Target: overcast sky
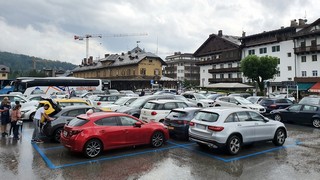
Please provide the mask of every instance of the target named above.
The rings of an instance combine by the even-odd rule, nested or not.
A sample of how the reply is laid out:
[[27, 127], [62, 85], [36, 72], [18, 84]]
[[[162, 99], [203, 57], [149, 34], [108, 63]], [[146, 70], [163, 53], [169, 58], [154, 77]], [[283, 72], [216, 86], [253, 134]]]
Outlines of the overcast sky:
[[[223, 30], [223, 34], [228, 35], [241, 36], [243, 30], [248, 35], [278, 29], [282, 26], [287, 27], [292, 19], [307, 18], [309, 24], [320, 17], [319, 9], [320, 5], [320, 0], [215, 0], [97, 0], [0, 0], [0, 51], [5, 51], [72, 63], [78, 65], [86, 55], [86, 41], [74, 40], [74, 35], [83, 36], [87, 34], [94, 35], [102, 35], [102, 39], [97, 37], [89, 38], [89, 55], [95, 58], [102, 57], [106, 54], [126, 52], [137, 46], [137, 41], [141, 41], [138, 46], [163, 58], [177, 51], [184, 53], [194, 53], [212, 33], [217, 34], [219, 30]], [[115, 37], [120, 34], [127, 36]]]

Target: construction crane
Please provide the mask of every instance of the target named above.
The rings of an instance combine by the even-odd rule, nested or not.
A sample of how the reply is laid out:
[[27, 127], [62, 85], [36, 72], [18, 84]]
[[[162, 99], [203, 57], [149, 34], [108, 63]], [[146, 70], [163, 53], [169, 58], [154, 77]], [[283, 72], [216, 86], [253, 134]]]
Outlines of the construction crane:
[[86, 58], [88, 61], [89, 55], [89, 38], [94, 38], [111, 37], [119, 37], [136, 36], [146, 36], [149, 34], [145, 33], [127, 33], [125, 34], [114, 34], [110, 35], [94, 34], [87, 34], [83, 36], [74, 35], [74, 40], [82, 40], [86, 39]]

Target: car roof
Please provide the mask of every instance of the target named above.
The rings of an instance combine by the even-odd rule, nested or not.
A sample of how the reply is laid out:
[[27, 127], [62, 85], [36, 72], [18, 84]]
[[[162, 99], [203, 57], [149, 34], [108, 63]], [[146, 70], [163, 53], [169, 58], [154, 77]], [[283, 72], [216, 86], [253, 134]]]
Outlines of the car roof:
[[170, 102], [185, 102], [181, 100], [169, 99], [161, 99], [157, 100], [153, 100], [147, 101], [153, 103], [157, 103], [162, 104]]
[[174, 111], [181, 111], [185, 112], [194, 111], [198, 111], [204, 108], [196, 107], [186, 107], [184, 108], [178, 108], [171, 110]]
[[88, 114], [84, 114], [77, 116], [80, 118], [85, 119], [89, 120], [87, 119], [92, 119], [94, 121], [97, 119], [101, 119], [99, 118], [104, 117], [120, 116], [131, 116], [129, 115], [124, 113], [114, 112], [93, 112], [95, 113]]
[[210, 108], [205, 108], [199, 111], [201, 111], [212, 112], [220, 114], [229, 114], [235, 112], [247, 111], [256, 112], [256, 111], [249, 109], [247, 109], [235, 107], [229, 108], [231, 107], [208, 107]]

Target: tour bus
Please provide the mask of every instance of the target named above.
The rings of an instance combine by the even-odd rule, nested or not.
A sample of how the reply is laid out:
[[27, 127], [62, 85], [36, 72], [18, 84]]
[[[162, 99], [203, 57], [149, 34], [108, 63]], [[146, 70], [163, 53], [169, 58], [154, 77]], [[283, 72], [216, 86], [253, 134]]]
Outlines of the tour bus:
[[100, 79], [90, 79], [71, 77], [42, 77], [44, 78], [38, 77], [19, 77], [13, 82], [14, 88], [13, 92], [19, 92], [26, 96], [34, 94], [43, 94], [50, 95], [55, 92], [64, 92], [70, 95], [72, 91], [78, 92], [91, 91], [103, 91], [109, 88], [108, 86], [110, 82], [105, 80], [103, 81]]

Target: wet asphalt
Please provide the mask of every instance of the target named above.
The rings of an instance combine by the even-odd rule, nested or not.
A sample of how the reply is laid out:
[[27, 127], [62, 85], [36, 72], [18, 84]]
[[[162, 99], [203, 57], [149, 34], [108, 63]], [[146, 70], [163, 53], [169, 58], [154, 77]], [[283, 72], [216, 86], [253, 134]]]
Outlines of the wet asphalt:
[[179, 179], [234, 179], [279, 179], [290, 180], [295, 179], [316, 180], [320, 179], [320, 130], [309, 126], [305, 126], [290, 124], [286, 124], [288, 132], [288, 137], [283, 147], [276, 147], [271, 142], [259, 143], [249, 146], [245, 146], [239, 154], [235, 156], [226, 155], [222, 150], [206, 149], [199, 148], [196, 143], [174, 139], [170, 139], [163, 147], [157, 149], [146, 146], [131, 147], [107, 151], [96, 158], [92, 159], [85, 158], [82, 154], [75, 154], [70, 152], [58, 143], [54, 143], [49, 140], [42, 144], [31, 144], [31, 139], [33, 127], [31, 122], [26, 122], [23, 126], [20, 140], [16, 141], [10, 137], [0, 138], [0, 178], [5, 180], [14, 179], [32, 180], [35, 179], [118, 179], [170, 179], [174, 180]]

